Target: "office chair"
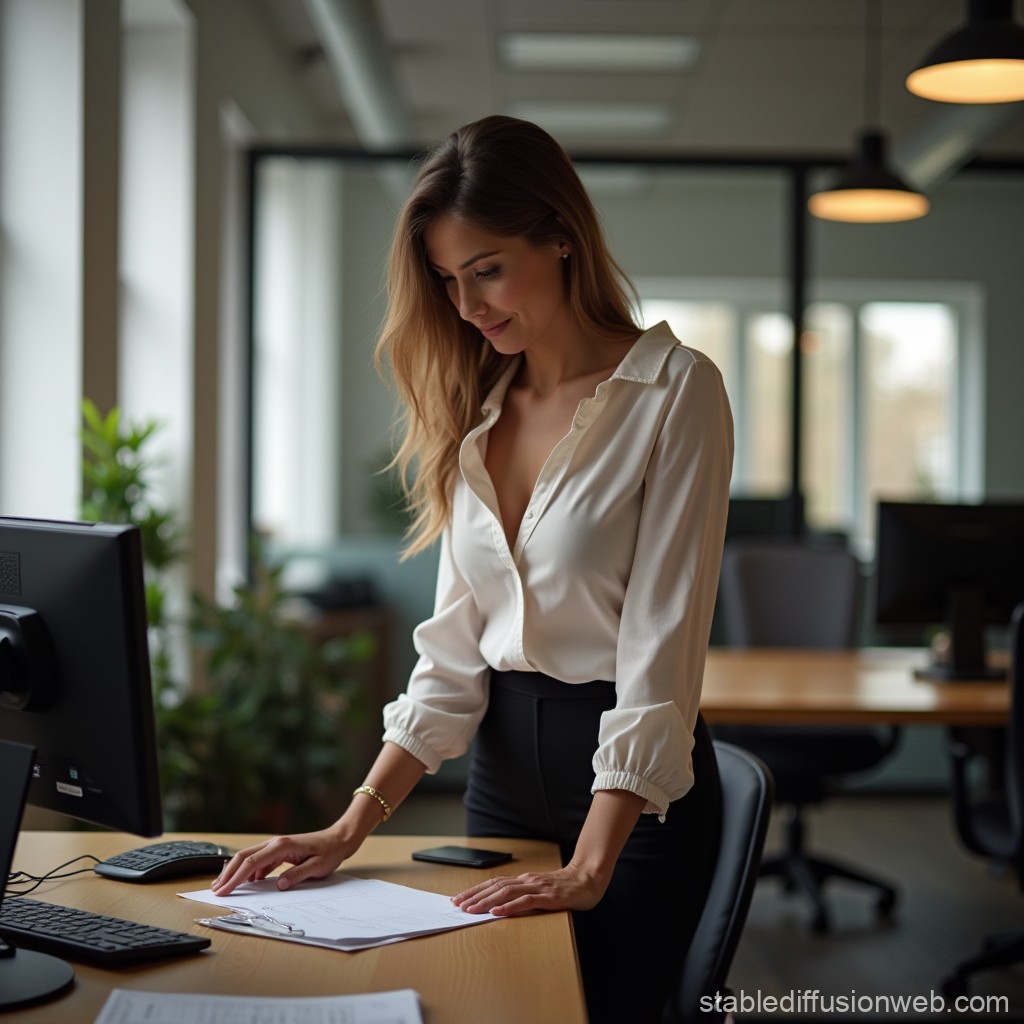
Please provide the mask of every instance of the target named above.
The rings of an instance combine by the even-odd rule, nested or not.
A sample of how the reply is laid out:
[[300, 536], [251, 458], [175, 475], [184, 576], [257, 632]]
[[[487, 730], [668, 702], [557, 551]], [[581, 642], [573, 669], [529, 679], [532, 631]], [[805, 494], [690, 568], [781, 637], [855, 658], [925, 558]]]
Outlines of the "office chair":
[[724, 742], [715, 741], [714, 746], [720, 775], [722, 796], [722, 820], [718, 859], [705, 903], [678, 986], [669, 999], [662, 1019], [664, 1024], [694, 1024], [723, 1020], [725, 1015], [701, 1006], [702, 997], [728, 994], [727, 976], [745, 924], [757, 877], [772, 805], [772, 778], [764, 764], [748, 752]]
[[[837, 546], [820, 547], [792, 539], [764, 540], [736, 539], [725, 544], [719, 593], [727, 638], [731, 646], [805, 647], [839, 649], [853, 647], [857, 636], [861, 585], [859, 561], [845, 548]], [[761, 877], [779, 877], [787, 892], [800, 891], [810, 900], [813, 910], [811, 929], [820, 934], [828, 931], [832, 923], [822, 890], [827, 881], [839, 879], [872, 887], [878, 891], [877, 910], [882, 916], [891, 913], [898, 897], [893, 885], [833, 859], [812, 855], [805, 847], [805, 807], [827, 800], [844, 777], [870, 769], [885, 759], [895, 748], [900, 731], [894, 727], [744, 726], [716, 727], [713, 735], [748, 749], [766, 762], [775, 782], [775, 802], [788, 810], [785, 850], [762, 861]]]
[[[973, 853], [1009, 866], [1015, 873], [1019, 887], [1024, 890], [1024, 606], [1023, 602], [1014, 610], [1010, 626], [1010, 716], [1006, 734], [1004, 787], [994, 792], [987, 787], [980, 794], [976, 775], [971, 772], [972, 761], [986, 756], [986, 751], [973, 744], [970, 730], [950, 729], [950, 749], [952, 757], [952, 790], [954, 819], [962, 842]], [[1024, 930], [990, 937], [985, 940], [981, 951], [960, 963], [942, 983], [943, 994], [949, 999], [966, 994], [969, 976], [983, 970], [1014, 964], [1024, 959]]]

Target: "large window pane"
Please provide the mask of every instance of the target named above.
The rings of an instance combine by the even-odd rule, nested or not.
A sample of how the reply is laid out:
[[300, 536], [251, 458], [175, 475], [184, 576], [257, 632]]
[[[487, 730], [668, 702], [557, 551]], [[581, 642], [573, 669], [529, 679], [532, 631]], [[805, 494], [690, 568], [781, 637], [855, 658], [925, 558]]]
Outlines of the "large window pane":
[[852, 317], [850, 309], [844, 303], [816, 303], [808, 309], [805, 330], [801, 340], [803, 363], [803, 432], [801, 485], [804, 493], [806, 519], [813, 530], [849, 529], [852, 512], [853, 398], [850, 385], [852, 378]]
[[944, 303], [876, 302], [863, 305], [861, 315], [864, 434], [861, 450], [864, 482], [859, 511], [862, 522], [868, 522], [877, 497], [916, 499], [947, 498], [956, 494], [955, 461], [956, 416], [954, 383], [957, 375], [956, 344], [957, 323], [952, 308]]
[[769, 494], [784, 493], [789, 490], [789, 459], [791, 428], [791, 373], [792, 323], [789, 316], [775, 311], [753, 314], [747, 319], [743, 339], [745, 372], [742, 400], [744, 408], [742, 424], [745, 457], [733, 479], [744, 492]]

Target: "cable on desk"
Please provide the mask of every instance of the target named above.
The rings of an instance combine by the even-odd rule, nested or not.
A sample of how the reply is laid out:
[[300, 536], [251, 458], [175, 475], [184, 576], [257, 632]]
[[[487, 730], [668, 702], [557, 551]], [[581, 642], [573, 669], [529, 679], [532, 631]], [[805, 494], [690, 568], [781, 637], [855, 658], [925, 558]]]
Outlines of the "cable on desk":
[[[92, 871], [92, 867], [81, 868], [65, 872], [64, 869], [81, 860], [89, 860], [95, 863], [100, 863], [100, 858], [90, 854], [85, 854], [74, 858], [52, 869], [42, 876], [36, 876], [23, 871], [9, 872], [4, 891], [4, 896], [23, 896], [30, 893], [47, 881], [66, 878]], [[25, 886], [29, 888], [11, 888], [15, 886]]]

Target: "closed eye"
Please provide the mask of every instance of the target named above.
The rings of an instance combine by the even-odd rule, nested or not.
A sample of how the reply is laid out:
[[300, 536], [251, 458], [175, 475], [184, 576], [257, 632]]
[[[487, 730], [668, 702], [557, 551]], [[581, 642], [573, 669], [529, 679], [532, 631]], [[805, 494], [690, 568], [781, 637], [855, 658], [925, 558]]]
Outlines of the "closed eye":
[[[496, 277], [500, 274], [500, 267], [488, 267], [490, 268], [481, 269], [474, 272], [474, 278], [477, 280], [484, 280]], [[440, 271], [435, 268], [435, 273], [437, 277], [446, 287], [456, 281], [456, 276]]]

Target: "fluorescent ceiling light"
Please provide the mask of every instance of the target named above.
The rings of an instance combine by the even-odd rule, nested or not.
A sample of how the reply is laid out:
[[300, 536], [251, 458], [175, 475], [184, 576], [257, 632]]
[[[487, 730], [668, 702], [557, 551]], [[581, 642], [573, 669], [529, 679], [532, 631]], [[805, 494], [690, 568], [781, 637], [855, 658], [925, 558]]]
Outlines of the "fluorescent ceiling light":
[[582, 101], [536, 101], [513, 104], [510, 113], [514, 116], [537, 123], [556, 136], [607, 134], [624, 134], [651, 135], [663, 133], [671, 125], [671, 110], [664, 104], [648, 103]]
[[699, 43], [694, 37], [658, 35], [578, 33], [508, 33], [499, 38], [499, 51], [506, 66], [515, 70], [634, 72], [662, 73], [687, 71], [693, 66], [699, 51]]
[[652, 175], [650, 169], [627, 165], [581, 165], [576, 168], [590, 195], [615, 196], [633, 196], [646, 191], [652, 183]]

